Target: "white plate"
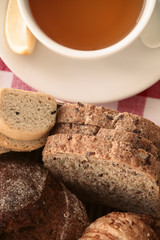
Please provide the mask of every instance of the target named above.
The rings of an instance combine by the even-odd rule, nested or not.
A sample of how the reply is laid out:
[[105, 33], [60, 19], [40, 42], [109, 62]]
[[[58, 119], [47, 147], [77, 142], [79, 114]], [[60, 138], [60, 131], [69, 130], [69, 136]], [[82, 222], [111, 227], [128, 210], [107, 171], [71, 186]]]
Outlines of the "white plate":
[[109, 102], [123, 99], [129, 97], [138, 93], [149, 87], [157, 81], [159, 80], [160, 74], [160, 49], [150, 49], [142, 45], [139, 39], [135, 41], [132, 45], [119, 53], [106, 58], [95, 60], [75, 60], [64, 57], [52, 52], [39, 43], [37, 45], [35, 52], [30, 56], [20, 56], [13, 53], [8, 47], [5, 40], [4, 31], [4, 21], [7, 3], [7, 0], [0, 0], [0, 55], [3, 60], [16, 75], [29, 85], [38, 90], [53, 95], [56, 99], [74, 102], [80, 101], [78, 102], [98, 103]]

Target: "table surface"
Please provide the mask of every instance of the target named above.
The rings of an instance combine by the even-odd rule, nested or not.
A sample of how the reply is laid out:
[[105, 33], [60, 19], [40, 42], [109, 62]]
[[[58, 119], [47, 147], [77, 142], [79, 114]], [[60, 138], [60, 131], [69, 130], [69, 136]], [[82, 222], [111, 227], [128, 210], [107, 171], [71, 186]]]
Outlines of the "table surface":
[[[115, 109], [121, 112], [127, 111], [144, 117], [149, 119], [155, 123], [156, 124], [160, 126], [160, 79], [159, 81], [149, 88], [142, 92], [136, 95], [126, 99], [114, 102], [106, 103], [102, 105], [110, 108]], [[25, 83], [14, 74], [4, 63], [0, 57], [0, 87], [5, 87], [19, 89], [27, 90], [32, 91], [36, 91], [36, 90], [32, 88]]]

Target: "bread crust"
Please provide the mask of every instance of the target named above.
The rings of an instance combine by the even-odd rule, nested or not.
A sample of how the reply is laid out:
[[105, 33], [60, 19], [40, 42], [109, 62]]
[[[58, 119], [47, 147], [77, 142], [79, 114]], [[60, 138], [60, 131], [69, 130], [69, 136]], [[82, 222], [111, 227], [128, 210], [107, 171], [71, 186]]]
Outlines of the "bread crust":
[[6, 153], [11, 151], [11, 149], [6, 148], [2, 146], [0, 146], [0, 154]]
[[47, 138], [49, 134], [44, 135], [44, 136], [39, 139], [33, 140], [18, 140], [12, 139], [6, 136], [1, 133], [0, 134], [0, 146], [1, 146], [5, 149], [10, 149], [10, 151], [15, 151], [17, 152], [22, 151], [20, 152], [31, 151], [36, 150], [44, 146], [47, 140]]
[[53, 129], [52, 133], [50, 134], [57, 134], [61, 133], [66, 134], [69, 136], [76, 134], [89, 135], [93, 136], [102, 137], [109, 140], [114, 141], [128, 142], [133, 147], [139, 149], [143, 149], [148, 152], [155, 156], [155, 157], [159, 162], [160, 160], [160, 149], [154, 145], [151, 141], [141, 136], [140, 136], [133, 132], [129, 132], [125, 130], [120, 128], [114, 129], [101, 128], [93, 125], [89, 125], [73, 123], [57, 123]]
[[57, 114], [57, 123], [75, 123], [89, 125], [93, 125], [97, 126], [101, 128], [116, 129], [123, 129], [129, 132], [133, 132], [140, 136], [146, 138], [152, 142], [156, 146], [160, 149], [160, 127], [154, 124], [154, 123], [147, 119], [131, 113], [126, 113], [128, 112], [121, 113], [115, 110], [110, 109], [106, 107], [91, 105], [92, 104], [81, 103], [71, 104], [68, 103], [64, 104], [58, 109]]
[[74, 134], [91, 135], [97, 135], [98, 131], [99, 133], [100, 128], [96, 126], [92, 125], [79, 124], [75, 123], [57, 123], [52, 130], [51, 135], [56, 134], [62, 133], [70, 135]]

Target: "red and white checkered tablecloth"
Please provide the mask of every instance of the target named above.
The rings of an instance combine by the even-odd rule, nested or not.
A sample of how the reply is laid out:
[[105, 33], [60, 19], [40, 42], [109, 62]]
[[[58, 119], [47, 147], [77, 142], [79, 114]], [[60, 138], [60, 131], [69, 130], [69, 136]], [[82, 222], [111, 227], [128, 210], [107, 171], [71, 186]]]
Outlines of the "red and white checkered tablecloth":
[[[116, 109], [121, 112], [127, 111], [144, 117], [149, 119], [155, 123], [160, 126], [160, 79], [158, 82], [146, 90], [132, 97], [128, 98], [124, 100], [108, 103], [103, 104], [103, 106], [106, 106], [113, 109]], [[0, 58], [0, 87], [7, 87], [11, 88], [27, 90], [32, 91], [36, 91], [36, 90], [32, 88], [19, 79], [4, 63]]]

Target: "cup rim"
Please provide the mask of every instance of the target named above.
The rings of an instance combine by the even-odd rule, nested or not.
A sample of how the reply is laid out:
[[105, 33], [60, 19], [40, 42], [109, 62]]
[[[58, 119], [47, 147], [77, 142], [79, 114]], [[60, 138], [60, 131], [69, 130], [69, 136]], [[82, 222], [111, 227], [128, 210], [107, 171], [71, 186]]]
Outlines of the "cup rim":
[[35, 37], [44, 45], [49, 49], [61, 55], [63, 55], [69, 57], [81, 59], [92, 59], [109, 56], [122, 50], [125, 48], [138, 38], [140, 34], [148, 23], [154, 9], [156, 2], [156, 0], [145, 0], [144, 5], [141, 16], [140, 17], [137, 24], [131, 31], [128, 35], [118, 42], [106, 48], [95, 50], [78, 50], [69, 48], [65, 46], [61, 45], [48, 37], [40, 28], [34, 19], [32, 15], [29, 7], [28, 0], [17, 0], [19, 8], [21, 12], [23, 18], [26, 24]]

